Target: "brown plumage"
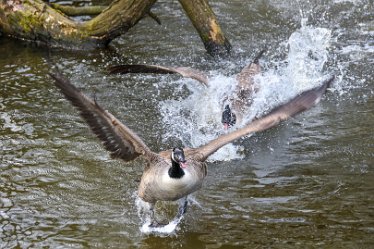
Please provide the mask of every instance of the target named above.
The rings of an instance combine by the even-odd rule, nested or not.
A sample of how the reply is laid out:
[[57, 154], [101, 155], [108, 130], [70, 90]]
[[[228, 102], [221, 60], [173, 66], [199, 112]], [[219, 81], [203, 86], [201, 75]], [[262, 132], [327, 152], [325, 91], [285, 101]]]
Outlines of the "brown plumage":
[[[69, 101], [77, 108], [80, 114], [95, 134], [102, 142], [105, 148], [110, 152], [112, 157], [121, 159], [125, 161], [130, 161], [142, 155], [148, 161], [143, 173], [138, 190], [139, 197], [153, 206], [158, 201], [173, 201], [183, 198], [201, 188], [204, 179], [207, 174], [205, 160], [222, 146], [248, 134], [265, 130], [270, 128], [282, 121], [312, 107], [314, 105], [319, 102], [326, 89], [333, 80], [333, 77], [326, 81], [319, 87], [307, 91], [275, 109], [268, 114], [242, 128], [219, 137], [204, 145], [198, 148], [175, 148], [171, 150], [163, 151], [156, 153], [150, 150], [144, 142], [129, 128], [110, 113], [99, 106], [97, 102], [88, 97], [70, 83], [70, 81], [57, 71], [49, 75], [55, 80], [55, 84]], [[179, 209], [178, 217], [184, 214], [187, 202]]]
[[119, 74], [138, 73], [143, 73], [166, 74], [179, 74], [184, 77], [194, 79], [198, 81], [207, 86], [208, 84], [208, 78], [206, 74], [196, 69], [191, 68], [187, 67], [167, 67], [155, 65], [146, 65], [134, 64], [132, 65], [122, 65], [114, 66], [109, 68], [109, 73], [112, 74], [121, 73]]
[[[225, 122], [228, 124], [232, 123], [238, 122], [236, 123], [241, 123], [245, 112], [248, 107], [252, 104], [253, 98], [253, 93], [259, 89], [255, 89], [254, 82], [254, 77], [261, 72], [261, 67], [259, 63], [259, 60], [262, 56], [265, 50], [261, 50], [255, 58], [252, 63], [251, 63], [244, 68], [242, 70], [236, 77], [237, 80], [237, 84], [234, 92], [234, 96], [228, 97], [229, 106], [232, 113], [229, 118], [233, 115], [235, 115], [235, 122], [230, 119]], [[225, 124], [224, 120], [221, 122]]]

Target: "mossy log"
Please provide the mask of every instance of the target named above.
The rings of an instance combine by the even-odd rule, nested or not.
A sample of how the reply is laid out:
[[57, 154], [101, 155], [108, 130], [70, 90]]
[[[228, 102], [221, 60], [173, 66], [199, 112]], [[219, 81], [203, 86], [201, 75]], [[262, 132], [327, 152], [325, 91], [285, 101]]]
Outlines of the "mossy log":
[[51, 46], [56, 46], [74, 48], [87, 49], [106, 46], [109, 42], [120, 35], [125, 33], [139, 21], [150, 9], [157, 0], [139, 0], [135, 1], [123, 0], [116, 0], [106, 8], [97, 17], [85, 22], [78, 22], [70, 19], [62, 13], [52, 8], [41, 0], [6, 0], [0, 2], [0, 29], [4, 34], [22, 39], [45, 43]]
[[[53, 3], [49, 5], [51, 6], [55, 9], [60, 11], [64, 14], [68, 16], [82, 16], [87, 15], [91, 16], [98, 15], [106, 8], [109, 6], [103, 6], [99, 5], [93, 6], [83, 6], [79, 7], [68, 5], [64, 5]], [[161, 22], [157, 15], [150, 11], [146, 14], [154, 20], [161, 26]]]
[[[103, 9], [97, 10], [98, 15], [90, 20], [83, 22], [74, 21], [60, 11], [53, 8], [41, 0], [2, 0], [0, 3], [0, 32], [5, 35], [46, 44], [50, 46], [78, 49], [90, 49], [100, 47], [104, 47], [115, 38], [122, 34], [124, 34], [142, 18], [146, 15], [151, 15], [150, 9], [157, 0], [115, 0], [107, 7]], [[200, 36], [208, 53], [214, 56], [219, 55], [225, 55], [230, 52], [231, 46], [222, 31], [211, 8], [206, 0], [179, 0]]]

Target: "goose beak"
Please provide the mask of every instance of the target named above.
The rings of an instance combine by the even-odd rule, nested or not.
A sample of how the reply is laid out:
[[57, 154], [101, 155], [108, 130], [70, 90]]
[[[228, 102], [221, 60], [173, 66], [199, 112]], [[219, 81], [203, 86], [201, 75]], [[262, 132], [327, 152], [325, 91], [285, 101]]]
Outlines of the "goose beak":
[[184, 161], [179, 163], [181, 168], [186, 168], [187, 166], [187, 161]]

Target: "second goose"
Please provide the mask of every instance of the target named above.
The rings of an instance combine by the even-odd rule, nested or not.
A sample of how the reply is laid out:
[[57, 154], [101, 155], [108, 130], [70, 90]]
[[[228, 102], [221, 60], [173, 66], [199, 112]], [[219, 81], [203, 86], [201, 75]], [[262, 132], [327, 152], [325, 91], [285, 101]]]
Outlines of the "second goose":
[[[234, 92], [229, 96], [226, 97], [226, 104], [222, 103], [223, 108], [221, 122], [225, 129], [235, 125], [235, 123], [241, 123], [245, 110], [252, 104], [253, 93], [257, 90], [254, 86], [254, 76], [261, 72], [261, 68], [259, 61], [266, 50], [261, 50], [250, 64], [244, 67], [236, 76], [236, 84]], [[209, 86], [209, 78], [206, 73], [190, 67], [170, 67], [155, 65], [133, 64], [134, 65], [127, 64], [114, 66], [109, 68], [109, 73], [112, 74], [144, 73], [163, 74], [178, 74], [184, 77], [194, 79], [206, 86]]]

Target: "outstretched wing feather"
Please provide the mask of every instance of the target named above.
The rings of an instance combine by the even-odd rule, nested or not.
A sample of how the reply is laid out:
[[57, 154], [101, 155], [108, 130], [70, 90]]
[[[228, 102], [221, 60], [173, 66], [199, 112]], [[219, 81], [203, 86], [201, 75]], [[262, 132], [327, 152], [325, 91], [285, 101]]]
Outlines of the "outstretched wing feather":
[[327, 80], [320, 86], [304, 92], [300, 94], [286, 103], [274, 109], [263, 117], [254, 121], [246, 126], [242, 128], [232, 132], [219, 137], [204, 145], [194, 150], [197, 155], [199, 155], [198, 159], [204, 161], [212, 154], [220, 148], [226, 144], [231, 142], [243, 136], [256, 132], [263, 131], [275, 126], [282, 121], [294, 116], [299, 113], [309, 109], [313, 106], [318, 103], [328, 87], [334, 79], [334, 77], [332, 77]]
[[168, 67], [153, 65], [142, 65], [138, 64], [128, 65], [125, 64], [123, 65], [114, 66], [109, 68], [109, 73], [112, 74], [121, 73], [119, 74], [138, 73], [143, 73], [166, 74], [179, 74], [184, 77], [194, 79], [207, 86], [208, 84], [208, 77], [202, 72], [196, 69], [191, 68], [187, 67]]
[[122, 159], [126, 161], [132, 160], [142, 154], [152, 153], [148, 147], [143, 142], [133, 131], [122, 123], [110, 113], [99, 106], [96, 101], [94, 101], [85, 95], [73, 85], [72, 85], [68, 79], [58, 72], [54, 72], [49, 75], [55, 80], [55, 84], [69, 101], [77, 108], [81, 116], [87, 123], [93, 132], [102, 142], [105, 148], [110, 152], [112, 157]]

